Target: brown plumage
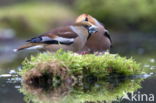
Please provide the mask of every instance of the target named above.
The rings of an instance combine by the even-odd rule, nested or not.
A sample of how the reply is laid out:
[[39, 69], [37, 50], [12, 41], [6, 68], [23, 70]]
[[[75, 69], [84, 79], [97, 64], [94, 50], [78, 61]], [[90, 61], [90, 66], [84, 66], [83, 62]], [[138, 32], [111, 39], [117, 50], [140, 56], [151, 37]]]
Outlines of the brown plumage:
[[84, 48], [82, 49], [84, 50], [88, 50], [92, 52], [98, 51], [102, 52], [100, 51], [104, 51], [109, 50], [112, 44], [112, 43], [108, 30], [106, 30], [104, 26], [97, 20], [91, 16], [87, 14], [83, 14], [81, 15], [77, 18], [75, 22], [87, 21], [91, 23], [96, 26], [97, 26], [97, 28], [98, 32], [97, 32], [89, 38]]
[[95, 26], [90, 23], [85, 21], [81, 21], [69, 26], [57, 28], [49, 32], [45, 33], [44, 33], [41, 35], [33, 38], [29, 40], [27, 40], [28, 43], [24, 45], [19, 48], [14, 50], [14, 51], [18, 51], [26, 49], [37, 49], [47, 51], [54, 52], [58, 50], [59, 49], [74, 51], [75, 52], [81, 50], [84, 46], [87, 41], [87, 39], [89, 36], [89, 35], [93, 34], [97, 31]]

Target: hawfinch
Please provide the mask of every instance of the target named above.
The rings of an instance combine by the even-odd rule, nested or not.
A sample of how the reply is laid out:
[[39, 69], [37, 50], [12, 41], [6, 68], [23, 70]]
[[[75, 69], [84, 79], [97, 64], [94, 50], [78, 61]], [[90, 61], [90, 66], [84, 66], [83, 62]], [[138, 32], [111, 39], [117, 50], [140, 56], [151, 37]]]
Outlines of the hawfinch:
[[109, 33], [100, 22], [91, 16], [87, 14], [83, 14], [81, 15], [77, 18], [75, 22], [77, 23], [78, 22], [84, 21], [88, 21], [88, 22], [93, 24], [93, 25], [97, 26], [97, 28], [98, 32], [97, 32], [89, 38], [84, 48], [82, 49], [85, 51], [94, 52], [98, 51], [96, 52], [102, 52], [110, 49], [110, 48], [112, 44], [112, 43]]
[[62, 48], [63, 50], [67, 51], [67, 50], [71, 51], [76, 52], [82, 49], [86, 43], [87, 41], [91, 36], [93, 34], [96, 32], [97, 32], [97, 27], [93, 25], [89, 22], [83, 21], [79, 22], [78, 22], [72, 25], [58, 28], [55, 29], [50, 32], [45, 33], [37, 37], [35, 37], [31, 39], [26, 41], [28, 43], [24, 45], [19, 48], [14, 50], [15, 52], [18, 51], [28, 49], [38, 49], [44, 51], [56, 52], [57, 50]]

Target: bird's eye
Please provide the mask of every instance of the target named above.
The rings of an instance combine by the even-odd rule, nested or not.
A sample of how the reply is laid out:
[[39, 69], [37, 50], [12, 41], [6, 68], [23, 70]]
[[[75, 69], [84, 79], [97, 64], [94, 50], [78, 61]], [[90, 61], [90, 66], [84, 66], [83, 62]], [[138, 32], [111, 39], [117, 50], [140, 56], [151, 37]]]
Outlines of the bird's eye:
[[85, 21], [88, 21], [88, 18], [86, 16]]

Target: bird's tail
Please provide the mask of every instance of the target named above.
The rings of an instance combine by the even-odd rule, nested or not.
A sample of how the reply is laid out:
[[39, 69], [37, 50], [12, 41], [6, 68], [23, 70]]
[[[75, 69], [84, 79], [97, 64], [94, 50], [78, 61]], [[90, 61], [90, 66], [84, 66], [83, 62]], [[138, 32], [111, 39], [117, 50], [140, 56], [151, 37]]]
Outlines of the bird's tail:
[[43, 45], [36, 43], [28, 43], [18, 48], [13, 50], [15, 52], [16, 52], [27, 49], [31, 50], [32, 49], [39, 49], [43, 48]]

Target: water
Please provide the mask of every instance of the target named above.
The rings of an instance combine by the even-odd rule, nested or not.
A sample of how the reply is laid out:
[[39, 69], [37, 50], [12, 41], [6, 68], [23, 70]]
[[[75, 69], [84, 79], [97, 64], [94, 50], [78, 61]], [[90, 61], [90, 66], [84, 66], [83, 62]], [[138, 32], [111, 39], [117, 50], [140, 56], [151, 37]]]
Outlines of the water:
[[2, 76], [1, 74], [0, 81], [0, 85], [1, 83], [0, 88], [0, 103], [24, 103], [23, 99], [23, 95], [21, 93], [20, 94], [18, 89], [21, 84], [21, 80], [18, 78], [16, 78], [16, 79], [11, 76], [11, 74], [7, 74]]
[[[116, 103], [115, 101], [119, 102], [124, 103], [128, 100], [124, 98], [128, 91], [129, 93], [133, 92], [141, 94], [142, 93], [151, 94], [156, 93], [151, 89], [150, 91], [147, 86], [151, 84], [152, 83], [145, 83], [147, 82], [151, 82], [152, 78], [155, 78], [155, 74], [152, 73], [150, 74], [137, 75], [124, 78], [122, 77], [112, 76], [105, 79], [96, 81], [91, 78], [85, 78], [86, 81], [80, 82], [73, 82], [75, 83], [67, 82], [63, 82], [60, 84], [56, 85], [52, 87], [51, 84], [49, 85], [46, 83], [41, 82], [37, 84], [38, 85], [34, 84], [29, 85], [25, 83], [21, 84], [22, 80], [15, 72], [11, 70], [11, 74], [4, 74], [0, 75], [0, 83], [2, 84], [0, 87], [1, 88], [0, 93], [0, 97], [1, 103], [23, 103], [31, 101], [34, 103], [40, 103], [38, 102], [45, 103], [51, 103], [51, 101], [58, 103], [78, 103], [82, 101], [87, 103], [94, 100], [99, 101], [107, 102], [114, 101], [114, 103]], [[144, 91], [144, 89], [148, 89], [148, 91]], [[147, 79], [144, 81], [142, 80]], [[143, 89], [140, 88], [143, 87]]]
[[[101, 103], [109, 102], [115, 101], [112, 103], [137, 103], [139, 100], [139, 98], [135, 98], [135, 101], [130, 100], [126, 99], [126, 95], [129, 99], [132, 94], [130, 93], [127, 96], [127, 92], [132, 92], [138, 96], [143, 94], [147, 94], [148, 99], [150, 94], [156, 95], [156, 78], [155, 74], [156, 70], [156, 54], [155, 56], [156, 49], [156, 45], [155, 40], [156, 42], [156, 36], [148, 34], [143, 36], [142, 34], [136, 35], [117, 35], [113, 34], [113, 44], [112, 53], [119, 53], [121, 56], [132, 57], [138, 62], [142, 64], [142, 68], [146, 68], [146, 75], [137, 75], [132, 77], [122, 78], [111, 77], [106, 80], [103, 80], [91, 82], [92, 81], [81, 83], [64, 83], [60, 84], [56, 87], [52, 88], [45, 88], [47, 89], [41, 88], [25, 85], [27, 84], [21, 84], [21, 78], [15, 73], [21, 69], [21, 62], [24, 60], [22, 59], [30, 54], [26, 52], [14, 54], [11, 50], [21, 44], [22, 44], [23, 40], [19, 40], [15, 39], [7, 41], [5, 40], [1, 41], [0, 54], [1, 57], [0, 60], [0, 103], [24, 103], [29, 100], [33, 101], [37, 103], [41, 102], [41, 101], [49, 103], [57, 102], [74, 103], [84, 101], [89, 98], [89, 100], [91, 101], [86, 101], [86, 103], [94, 103], [90, 102], [96, 100], [101, 101]], [[145, 100], [138, 103], [146, 103], [144, 102], [150, 103], [150, 101], [145, 101], [146, 98], [142, 98]], [[123, 98], [121, 97], [125, 94]]]

